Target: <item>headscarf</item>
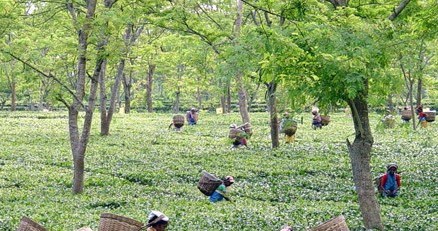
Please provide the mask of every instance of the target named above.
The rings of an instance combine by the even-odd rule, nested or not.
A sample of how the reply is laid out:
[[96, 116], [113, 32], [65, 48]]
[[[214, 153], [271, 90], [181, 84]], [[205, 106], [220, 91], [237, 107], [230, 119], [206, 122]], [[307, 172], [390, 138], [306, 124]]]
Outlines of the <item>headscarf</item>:
[[161, 212], [159, 211], [151, 211], [151, 212], [148, 216], [148, 221], [146, 226], [149, 227], [154, 226], [152, 225], [156, 224], [161, 221], [168, 222], [169, 220], [169, 218]]

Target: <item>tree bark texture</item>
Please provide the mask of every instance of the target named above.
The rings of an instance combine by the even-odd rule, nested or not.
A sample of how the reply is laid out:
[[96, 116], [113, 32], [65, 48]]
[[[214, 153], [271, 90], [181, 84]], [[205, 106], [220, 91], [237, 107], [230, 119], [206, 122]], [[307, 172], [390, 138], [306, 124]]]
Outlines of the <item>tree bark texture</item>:
[[100, 71], [99, 79], [100, 99], [100, 117], [101, 121], [100, 123], [101, 129], [100, 127], [101, 132], [108, 126], [107, 123], [107, 107], [106, 105], [107, 101], [106, 86], [105, 82], [106, 70], [106, 62], [105, 60], [102, 64], [101, 73]]
[[276, 98], [275, 91], [276, 93], [277, 84], [273, 82], [272, 82], [268, 84], [266, 84], [268, 89], [268, 102], [270, 110], [269, 112], [270, 114], [271, 140], [272, 148], [276, 148], [279, 147], [279, 138], [278, 119], [276, 103]]
[[[93, 99], [86, 108], [82, 103], [85, 93], [85, 87], [86, 71], [87, 57], [88, 37], [91, 29], [96, 7], [96, 0], [89, 0], [87, 3], [86, 19], [82, 27], [78, 31], [78, 54], [77, 77], [75, 93], [75, 98], [72, 104], [69, 108], [69, 127], [70, 141], [74, 164], [74, 172], [72, 192], [76, 194], [83, 192], [84, 184], [84, 162], [85, 152], [89, 136], [91, 126], [92, 112], [94, 108], [94, 101]], [[79, 140], [78, 118], [79, 108], [85, 108], [86, 113], [83, 130]], [[99, 73], [95, 73], [94, 78], [92, 81], [92, 88], [96, 89], [90, 89], [90, 96], [89, 100], [95, 98], [97, 90], [97, 80]], [[96, 70], [100, 71], [102, 61], [99, 61]]]
[[362, 215], [365, 227], [368, 229], [375, 229], [384, 230], [380, 216], [380, 209], [375, 194], [372, 179], [370, 163], [371, 157], [371, 149], [374, 141], [372, 136], [369, 122], [367, 100], [363, 97], [359, 96], [348, 102], [348, 103], [353, 114], [353, 119], [355, 131], [355, 138], [352, 144], [347, 140], [347, 145], [349, 150], [353, 174], [353, 178], [358, 195], [359, 205]]
[[421, 77], [418, 78], [417, 90], [416, 103], [417, 107], [421, 105], [422, 103], [422, 90], [423, 82]]
[[146, 93], [147, 111], [150, 113], [154, 112], [153, 111], [153, 107], [152, 92], [153, 80], [153, 76], [155, 71], [156, 65], [150, 63], [148, 66], [147, 82], [146, 87]]
[[[239, 104], [239, 109], [243, 124], [244, 123], [250, 123], [250, 119], [248, 109], [247, 99], [247, 95], [246, 91], [244, 87], [243, 77], [243, 73], [239, 70], [238, 70], [236, 76], [238, 88]], [[243, 2], [241, 0], [237, 0], [237, 16], [235, 24], [235, 39], [236, 39], [235, 43], [238, 44], [238, 42], [242, 25], [243, 6]]]
[[131, 105], [131, 96], [132, 80], [132, 76], [133, 72], [132, 69], [129, 73], [129, 77], [127, 77], [124, 73], [123, 78], [124, 96], [125, 101], [124, 104], [124, 112], [125, 114], [129, 114], [130, 113]]
[[10, 83], [11, 95], [11, 106], [10, 110], [12, 111], [16, 111], [16, 103], [17, 99], [16, 92], [16, 83], [17, 82], [13, 81]]
[[229, 113], [231, 112], [231, 87], [229, 83], [227, 85], [226, 101], [226, 111], [224, 112]]

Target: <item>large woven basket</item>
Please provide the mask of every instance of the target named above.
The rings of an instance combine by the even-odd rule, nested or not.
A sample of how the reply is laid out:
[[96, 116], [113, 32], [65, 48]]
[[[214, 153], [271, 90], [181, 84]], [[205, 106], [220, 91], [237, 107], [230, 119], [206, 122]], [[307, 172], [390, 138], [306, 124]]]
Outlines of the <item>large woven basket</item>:
[[412, 118], [412, 114], [411, 110], [403, 110], [401, 113], [401, 118], [405, 120], [410, 120]]
[[30, 218], [26, 217], [22, 217], [21, 221], [20, 222], [19, 229], [18, 227], [17, 231], [46, 231], [46, 229], [44, 227], [33, 221]]
[[322, 126], [327, 126], [330, 122], [330, 116], [323, 115], [322, 117], [321, 115], [321, 122]]
[[341, 216], [336, 217], [321, 224], [311, 229], [311, 231], [349, 231], [349, 229], [345, 221], [345, 220], [344, 216], [340, 215]]
[[288, 136], [292, 136], [296, 133], [297, 129], [297, 126], [292, 126], [284, 129], [284, 133]]
[[213, 194], [213, 193], [217, 188], [217, 187], [223, 183], [222, 180], [219, 179], [215, 176], [205, 171], [202, 171], [202, 175], [199, 181], [197, 186], [198, 188], [204, 195], [209, 196]]
[[173, 123], [175, 126], [178, 125], [184, 125], [185, 119], [183, 115], [174, 115], [173, 118]]
[[230, 139], [241, 138], [245, 136], [245, 132], [242, 130], [237, 128], [234, 128], [230, 129], [229, 133], [229, 137]]
[[250, 123], [246, 123], [243, 127], [244, 132], [250, 136], [252, 135], [252, 128]]
[[100, 221], [98, 231], [137, 231], [141, 230], [145, 227], [143, 223], [130, 218], [108, 213], [102, 213], [100, 217]]
[[423, 112], [426, 114], [426, 120], [427, 122], [431, 122], [435, 121], [436, 113], [436, 111], [427, 111]]

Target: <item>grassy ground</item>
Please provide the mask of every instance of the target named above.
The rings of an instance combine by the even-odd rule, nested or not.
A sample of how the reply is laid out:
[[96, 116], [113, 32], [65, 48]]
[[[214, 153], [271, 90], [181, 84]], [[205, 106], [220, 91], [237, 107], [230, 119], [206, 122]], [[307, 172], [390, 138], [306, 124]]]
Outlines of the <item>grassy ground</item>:
[[[270, 149], [268, 115], [264, 113], [251, 114], [254, 135], [249, 141], [249, 149], [230, 150], [231, 142], [227, 137], [229, 124], [240, 122], [239, 114], [221, 115], [201, 113], [199, 124], [195, 126], [184, 126], [182, 133], [166, 130], [172, 116], [168, 114], [117, 114], [113, 120], [110, 137], [100, 137], [99, 132], [99, 119], [96, 115], [86, 157], [86, 173], [85, 192], [79, 196], [71, 194], [72, 170], [72, 159], [68, 140], [67, 113], [24, 113], [0, 113], [0, 230], [16, 230], [21, 216], [28, 216], [51, 230], [74, 230], [86, 225], [97, 231], [100, 214], [106, 212], [122, 215], [144, 222], [150, 210], [160, 210], [171, 218], [170, 230], [278, 230], [283, 224], [289, 224], [297, 230], [305, 230], [340, 214], [344, 215], [351, 230], [362, 230], [362, 224], [353, 182], [345, 140], [354, 138], [351, 119], [342, 114], [332, 114], [332, 124], [320, 130], [310, 129], [310, 114], [303, 114], [304, 124], [299, 124], [296, 143], [283, 145], [275, 150]], [[383, 172], [387, 162], [399, 163], [403, 186], [400, 197], [392, 199], [378, 198], [384, 223], [387, 230], [438, 230], [437, 163], [438, 125], [432, 122], [428, 128], [415, 131], [399, 122], [394, 129], [383, 129], [379, 122], [380, 115], [372, 115], [371, 121], [373, 125], [375, 139], [372, 162], [374, 177]], [[220, 176], [233, 175], [236, 180], [231, 193], [235, 201], [212, 204], [195, 188], [202, 169]]]

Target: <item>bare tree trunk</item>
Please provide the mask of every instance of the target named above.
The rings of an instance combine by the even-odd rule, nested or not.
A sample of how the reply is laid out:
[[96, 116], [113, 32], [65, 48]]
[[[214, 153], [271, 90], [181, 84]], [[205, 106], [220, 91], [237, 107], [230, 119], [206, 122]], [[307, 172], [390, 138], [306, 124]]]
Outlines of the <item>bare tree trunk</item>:
[[156, 65], [154, 64], [149, 64], [147, 77], [146, 92], [147, 110], [150, 113], [154, 112], [153, 111], [153, 105], [152, 94], [153, 76], [155, 71]]
[[123, 76], [123, 83], [125, 100], [124, 111], [125, 114], [129, 114], [130, 113], [131, 105], [131, 96], [132, 78], [132, 73], [133, 71], [131, 70], [128, 77], [126, 77], [125, 73]]
[[[196, 93], [197, 96], [196, 96], [198, 104], [198, 109], [201, 109], [202, 107], [202, 99], [201, 92], [199, 86], [197, 86]], [[199, 80], [200, 82], [200, 79]]]
[[413, 100], [413, 90], [414, 80], [411, 78], [409, 78], [409, 93], [410, 91], [409, 98], [410, 106], [411, 110], [411, 114], [413, 130], [416, 130], [416, 118], [414, 105]]
[[384, 230], [380, 216], [380, 209], [376, 198], [372, 181], [370, 162], [371, 158], [371, 149], [374, 141], [371, 132], [368, 115], [368, 108], [366, 98], [359, 96], [352, 100], [348, 103], [353, 114], [353, 118], [355, 130], [355, 139], [352, 144], [347, 140], [347, 145], [349, 150], [353, 174], [353, 178], [358, 195], [359, 205], [366, 229], [375, 229]]
[[15, 81], [11, 81], [10, 85], [11, 93], [11, 106], [10, 110], [12, 111], [16, 111], [16, 103], [17, 99], [16, 92], [16, 83]]
[[107, 113], [107, 109], [106, 105], [107, 101], [106, 88], [105, 80], [106, 72], [106, 61], [103, 61], [101, 71], [99, 75], [100, 96], [100, 114], [101, 124], [100, 122], [101, 127], [100, 129], [101, 131], [105, 130], [105, 127], [108, 127]]
[[[239, 104], [239, 109], [243, 124], [244, 123], [250, 123], [249, 113], [248, 111], [247, 96], [246, 91], [244, 87], [243, 77], [243, 73], [239, 70], [236, 77], [237, 81], [238, 88]], [[242, 25], [243, 3], [241, 0], [237, 0], [237, 16], [235, 24], [235, 35], [236, 39], [235, 43], [238, 44], [238, 41], [240, 36], [240, 32]]]
[[231, 88], [229, 82], [227, 85], [226, 101], [226, 111], [224, 112], [229, 113], [231, 112]]
[[222, 110], [222, 114], [225, 114], [226, 112], [226, 108], [225, 97], [223, 94], [220, 98], [220, 101]]
[[[74, 164], [74, 172], [72, 192], [76, 194], [83, 192], [84, 184], [84, 164], [85, 152], [89, 137], [91, 127], [91, 123], [97, 89], [97, 82], [102, 63], [102, 59], [96, 65], [95, 71], [93, 76], [88, 107], [85, 107], [82, 103], [82, 99], [84, 98], [85, 92], [86, 69], [87, 59], [88, 37], [91, 29], [96, 7], [96, 0], [89, 0], [87, 3], [87, 9], [85, 21], [82, 27], [78, 31], [78, 49], [79, 53], [78, 58], [76, 87], [74, 100], [72, 105], [68, 107], [69, 109], [69, 127], [70, 141]], [[80, 108], [84, 108], [86, 111], [84, 125], [81, 137], [79, 139], [78, 118], [78, 113]], [[75, 20], [77, 16], [74, 7], [70, 3], [67, 7]], [[102, 50], [105, 44], [100, 44]]]
[[279, 147], [279, 138], [278, 119], [276, 103], [276, 98], [275, 91], [276, 93], [277, 84], [273, 82], [266, 84], [267, 88], [268, 96], [268, 103], [270, 110], [269, 109], [270, 116], [271, 140], [272, 148], [276, 148]]
[[416, 103], [417, 107], [421, 105], [422, 103], [422, 86], [423, 84], [421, 76], [420, 78], [418, 78], [417, 90]]
[[176, 96], [174, 104], [173, 111], [175, 114], [179, 113], [180, 103], [180, 87], [178, 87], [177, 91], [175, 93]]

